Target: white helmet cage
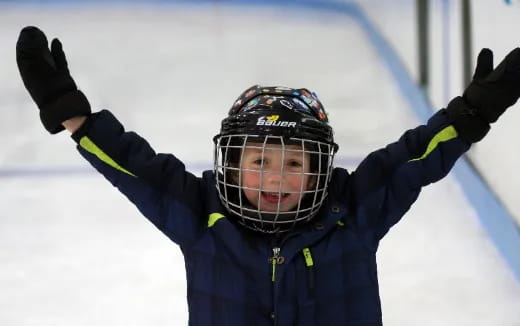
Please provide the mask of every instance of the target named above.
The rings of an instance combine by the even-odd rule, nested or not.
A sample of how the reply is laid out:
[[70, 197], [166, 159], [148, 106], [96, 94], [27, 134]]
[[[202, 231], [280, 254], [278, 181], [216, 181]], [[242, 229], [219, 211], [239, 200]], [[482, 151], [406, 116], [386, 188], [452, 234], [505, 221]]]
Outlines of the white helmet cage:
[[[223, 205], [236, 221], [247, 228], [265, 233], [278, 233], [288, 231], [299, 225], [306, 223], [316, 215], [327, 196], [327, 189], [332, 171], [333, 159], [338, 147], [333, 141], [332, 132], [323, 109], [315, 96], [309, 100], [310, 93], [305, 89], [296, 89], [253, 86], [242, 94], [230, 111], [229, 117], [223, 120], [220, 134], [215, 136], [214, 169], [218, 194]], [[259, 163], [253, 168], [244, 166], [244, 153], [249, 150], [254, 150], [260, 156]], [[276, 171], [272, 167], [266, 168], [264, 164], [274, 152], [281, 164], [276, 164]], [[257, 180], [255, 187], [244, 185], [244, 174], [255, 175]], [[298, 159], [299, 168], [288, 167], [287, 156]], [[277, 175], [276, 182], [266, 186], [264, 179], [273, 174]], [[261, 198], [267, 194], [272, 198], [267, 206]], [[290, 205], [283, 202], [292, 197]], [[288, 101], [299, 106], [288, 105]], [[286, 94], [279, 94], [281, 88]], [[312, 113], [319, 110], [320, 115]]]
[[[280, 136], [240, 135], [228, 135], [219, 137], [215, 145], [215, 172], [219, 197], [228, 211], [238, 218], [239, 223], [251, 229], [267, 233], [275, 233], [287, 231], [302, 223], [306, 222], [315, 216], [327, 196], [327, 187], [330, 178], [334, 153], [334, 149], [331, 144], [299, 138], [291, 138], [287, 140]], [[260, 165], [258, 169], [248, 169], [242, 167], [243, 154], [248, 149], [260, 150], [261, 154]], [[280, 169], [276, 171], [264, 169], [264, 156], [267, 151], [280, 151], [281, 160]], [[297, 173], [286, 171], [285, 157], [289, 151], [301, 157], [303, 164]], [[275, 210], [262, 208], [262, 194], [267, 191], [278, 199]], [[253, 172], [258, 175], [259, 182], [257, 187], [248, 187], [243, 184], [243, 172]], [[277, 190], [265, 189], [263, 180], [267, 174], [279, 174]], [[285, 197], [292, 194], [297, 194], [298, 202], [288, 210], [281, 210], [281, 204]], [[300, 181], [299, 187], [295, 189], [284, 189], [284, 179], [296, 175]], [[243, 192], [248, 190], [256, 192], [258, 197], [255, 203], [250, 203]], [[305, 166], [306, 162], [311, 166]]]

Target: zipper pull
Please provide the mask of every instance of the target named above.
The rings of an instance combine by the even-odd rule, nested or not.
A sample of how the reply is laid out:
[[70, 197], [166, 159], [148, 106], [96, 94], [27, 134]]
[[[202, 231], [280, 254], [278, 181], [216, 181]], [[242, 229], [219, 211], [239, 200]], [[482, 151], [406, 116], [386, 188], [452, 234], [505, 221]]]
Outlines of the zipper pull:
[[273, 256], [269, 258], [268, 262], [272, 264], [272, 282], [275, 282], [275, 278], [276, 266], [278, 264], [283, 264], [284, 262], [284, 257], [282, 256], [280, 256], [280, 249], [279, 247], [275, 247], [271, 250], [273, 250]]
[[279, 257], [280, 252], [280, 248], [278, 247], [276, 247], [272, 249], [273, 251], [273, 258], [272, 256], [273, 261], [278, 259]]

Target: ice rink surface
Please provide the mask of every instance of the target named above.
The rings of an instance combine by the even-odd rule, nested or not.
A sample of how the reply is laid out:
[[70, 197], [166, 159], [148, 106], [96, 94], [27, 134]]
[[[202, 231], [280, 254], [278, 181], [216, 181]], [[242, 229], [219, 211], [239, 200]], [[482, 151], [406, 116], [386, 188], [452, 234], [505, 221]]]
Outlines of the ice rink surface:
[[[316, 91], [327, 109], [340, 147], [336, 164], [352, 169], [368, 153], [395, 140], [407, 129], [416, 126], [418, 122], [397, 88], [394, 81], [356, 22], [347, 16], [298, 10], [288, 7], [229, 6], [215, 4], [200, 6], [14, 6], [0, 5], [0, 143], [0, 326], [187, 325], [186, 290], [183, 259], [178, 248], [157, 230], [107, 182], [85, 163], [76, 151], [73, 141], [64, 133], [51, 137], [41, 127], [36, 109], [22, 85], [16, 68], [14, 51], [17, 35], [24, 25], [37, 25], [51, 37], [60, 37], [69, 60], [69, 67], [78, 85], [87, 95], [95, 111], [107, 107], [131, 130], [135, 130], [149, 141], [157, 151], [174, 153], [196, 174], [212, 165], [212, 138], [218, 131], [220, 121], [241, 91], [254, 84], [306, 87]], [[378, 257], [384, 325], [520, 326], [520, 285], [488, 238], [458, 183], [449, 176], [443, 180], [426, 188], [408, 214], [382, 241]], [[500, 164], [491, 157], [489, 164]]]

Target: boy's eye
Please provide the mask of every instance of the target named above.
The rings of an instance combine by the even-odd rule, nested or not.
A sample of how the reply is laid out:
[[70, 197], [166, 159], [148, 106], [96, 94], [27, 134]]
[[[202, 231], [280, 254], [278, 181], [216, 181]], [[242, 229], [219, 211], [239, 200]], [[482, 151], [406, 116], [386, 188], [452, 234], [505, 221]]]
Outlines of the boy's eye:
[[298, 161], [291, 161], [287, 164], [291, 167], [302, 167], [302, 163]]
[[255, 159], [253, 162], [253, 164], [258, 165], [263, 165], [261, 164], [265, 161], [261, 159]]

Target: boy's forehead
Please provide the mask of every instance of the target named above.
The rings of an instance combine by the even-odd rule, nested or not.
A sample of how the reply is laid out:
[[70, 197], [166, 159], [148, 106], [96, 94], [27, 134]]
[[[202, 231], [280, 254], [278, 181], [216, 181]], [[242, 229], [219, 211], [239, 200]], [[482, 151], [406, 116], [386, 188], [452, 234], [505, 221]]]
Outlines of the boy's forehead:
[[285, 145], [277, 144], [264, 143], [254, 142], [247, 142], [245, 146], [245, 151], [251, 153], [259, 153], [269, 151], [281, 151], [283, 150], [288, 153], [294, 153], [298, 152], [301, 153], [302, 149], [302, 145], [290, 144], [283, 144]]

